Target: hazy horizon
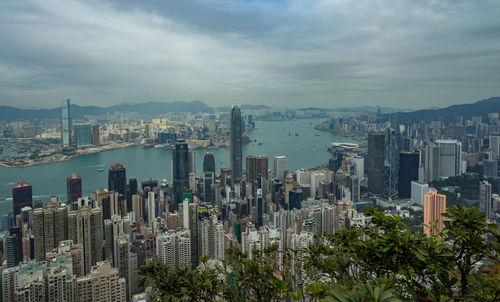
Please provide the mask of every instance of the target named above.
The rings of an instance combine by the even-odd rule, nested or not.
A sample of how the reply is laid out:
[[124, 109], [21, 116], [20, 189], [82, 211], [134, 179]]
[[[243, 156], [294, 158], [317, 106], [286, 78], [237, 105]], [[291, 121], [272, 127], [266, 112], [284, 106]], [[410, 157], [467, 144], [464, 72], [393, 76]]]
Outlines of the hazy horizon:
[[500, 1], [477, 2], [456, 0], [377, 2], [372, 1], [282, 0], [275, 1], [253, 0], [140, 1], [94, 0], [87, 1], [69, 0], [19, 1], [7, 0], [0, 2], [0, 40], [0, 104], [21, 108], [53, 108], [59, 106], [61, 99], [69, 97], [74, 104], [106, 107], [121, 103], [159, 101], [169, 102], [199, 100], [212, 107], [240, 104], [266, 105], [279, 108], [315, 107], [328, 108], [369, 106], [420, 109], [467, 103], [500, 95]]

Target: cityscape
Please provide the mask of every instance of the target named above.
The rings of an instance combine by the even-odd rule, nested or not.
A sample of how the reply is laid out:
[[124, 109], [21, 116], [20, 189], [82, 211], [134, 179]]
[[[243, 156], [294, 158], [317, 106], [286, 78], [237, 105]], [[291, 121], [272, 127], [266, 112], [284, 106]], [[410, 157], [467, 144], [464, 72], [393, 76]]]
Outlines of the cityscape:
[[0, 5], [1, 37], [7, 47], [0, 51], [0, 302], [29, 301], [99, 302], [208, 301], [340, 301], [500, 301], [500, 58], [498, 2], [458, 4], [445, 1], [384, 3], [331, 1], [179, 1], [133, 3], [98, 0], [87, 3], [78, 0], [19, 3], [9, 0]]

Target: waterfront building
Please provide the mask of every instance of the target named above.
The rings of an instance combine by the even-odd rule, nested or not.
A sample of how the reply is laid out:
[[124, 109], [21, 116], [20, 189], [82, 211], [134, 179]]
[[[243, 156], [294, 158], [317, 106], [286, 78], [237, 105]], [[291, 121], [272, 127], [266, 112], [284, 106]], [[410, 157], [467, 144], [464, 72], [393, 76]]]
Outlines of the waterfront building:
[[14, 220], [15, 222], [15, 217], [21, 213], [21, 209], [26, 206], [33, 207], [32, 200], [32, 187], [29, 183], [25, 182], [18, 182], [15, 187], [12, 188], [13, 208]]
[[79, 148], [83, 148], [92, 146], [92, 140], [91, 125], [89, 124], [78, 124], [74, 125], [74, 133], [76, 145]]
[[37, 261], [41, 261], [46, 259], [46, 254], [57, 248], [60, 242], [67, 239], [68, 221], [68, 211], [67, 207], [56, 202], [49, 202], [42, 207], [34, 210], [33, 213], [33, 224], [34, 246], [34, 256]]
[[268, 156], [258, 156], [248, 155], [246, 159], [246, 182], [252, 183], [261, 177], [268, 179]]
[[384, 175], [385, 141], [385, 137], [384, 133], [371, 133], [368, 137], [368, 159], [367, 157], [368, 171], [368, 190], [373, 193], [378, 194], [382, 194], [384, 191]]
[[95, 146], [99, 146], [100, 144], [100, 138], [99, 125], [92, 125], [91, 130], [91, 137], [92, 145]]
[[[431, 234], [435, 234], [443, 230], [444, 226], [444, 218], [442, 215], [446, 210], [446, 195], [439, 194], [434, 190], [429, 190], [424, 196], [424, 226], [423, 230], [426, 235], [430, 236]], [[436, 226], [431, 226], [431, 223], [435, 223], [433, 222], [437, 222]]]
[[399, 169], [398, 192], [398, 198], [411, 198], [411, 182], [418, 180], [419, 154], [417, 153], [401, 152], [399, 160]]
[[72, 147], [72, 128], [73, 130], [72, 123], [70, 105], [70, 99], [66, 99], [61, 101], [61, 137], [62, 145], [63, 149], [70, 148]]
[[429, 191], [429, 186], [427, 183], [423, 183], [416, 181], [412, 181], [411, 184], [411, 201], [415, 204], [420, 206], [424, 206], [424, 198], [425, 194]]
[[493, 211], [492, 210], [492, 184], [485, 180], [480, 183], [479, 192], [479, 210], [486, 214], [487, 219], [491, 219]]
[[275, 177], [281, 180], [283, 180], [285, 176], [284, 174], [287, 169], [287, 157], [283, 155], [279, 155], [274, 157], [274, 161], [273, 172]]
[[173, 212], [178, 209], [178, 205], [183, 202], [182, 196], [184, 192], [188, 187], [189, 175], [189, 148], [187, 143], [185, 140], [179, 139], [175, 144], [173, 151], [172, 160], [172, 167], [173, 171], [172, 175], [173, 181], [173, 197], [172, 208], [169, 210]]
[[122, 164], [118, 162], [116, 162], [109, 168], [108, 173], [108, 190], [110, 191], [114, 191], [118, 192], [123, 195], [125, 195], [126, 191], [126, 170]]
[[71, 177], [67, 177], [66, 181], [67, 187], [67, 200], [68, 204], [72, 205], [77, 202], [78, 198], [82, 198], [82, 178], [75, 174], [72, 174]]
[[233, 106], [230, 113], [230, 161], [232, 172], [231, 176], [233, 184], [237, 183], [241, 180], [242, 176], [242, 148], [243, 124], [241, 114], [241, 109], [237, 106]]
[[117, 269], [112, 267], [108, 261], [103, 261], [98, 263], [89, 270], [89, 274], [85, 276], [77, 278], [76, 285], [76, 301], [102, 301], [125, 302], [127, 301], [126, 290], [126, 282], [124, 278], [120, 278]]

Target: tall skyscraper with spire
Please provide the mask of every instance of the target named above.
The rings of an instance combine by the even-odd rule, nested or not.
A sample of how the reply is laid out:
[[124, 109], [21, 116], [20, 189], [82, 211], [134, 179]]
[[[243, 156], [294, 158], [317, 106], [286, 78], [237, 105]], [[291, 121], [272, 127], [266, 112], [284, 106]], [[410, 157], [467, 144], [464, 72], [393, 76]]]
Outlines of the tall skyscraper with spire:
[[185, 189], [187, 188], [189, 179], [189, 148], [187, 143], [185, 140], [179, 139], [175, 144], [173, 152], [172, 160], [173, 162], [172, 166], [173, 170], [173, 186], [174, 196], [171, 211], [175, 211], [178, 207], [178, 204], [182, 202], [182, 196]]
[[61, 101], [61, 136], [63, 150], [65, 148], [70, 148], [72, 145], [72, 122], [70, 110], [70, 99], [66, 99]]
[[231, 110], [230, 117], [230, 161], [232, 172], [231, 176], [233, 184], [239, 182], [242, 177], [242, 137], [243, 133], [242, 124], [241, 110], [238, 106], [234, 106]]

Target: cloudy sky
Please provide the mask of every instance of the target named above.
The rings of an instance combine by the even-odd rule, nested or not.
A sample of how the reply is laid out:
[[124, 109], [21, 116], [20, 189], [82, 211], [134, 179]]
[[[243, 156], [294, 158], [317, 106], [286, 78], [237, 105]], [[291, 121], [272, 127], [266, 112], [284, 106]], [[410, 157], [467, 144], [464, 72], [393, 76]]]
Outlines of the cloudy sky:
[[500, 1], [424, 0], [396, 0], [386, 1], [364, 0], [153, 0], [149, 1], [115, 0], [42, 0], [36, 1], [0, 0], [0, 104], [27, 108], [56, 107], [62, 98], [70, 97], [73, 103], [84, 105], [109, 105], [126, 102], [200, 100], [212, 106], [249, 103], [294, 107], [308, 105], [327, 107], [378, 105], [411, 108], [421, 108], [463, 103], [500, 95]]

